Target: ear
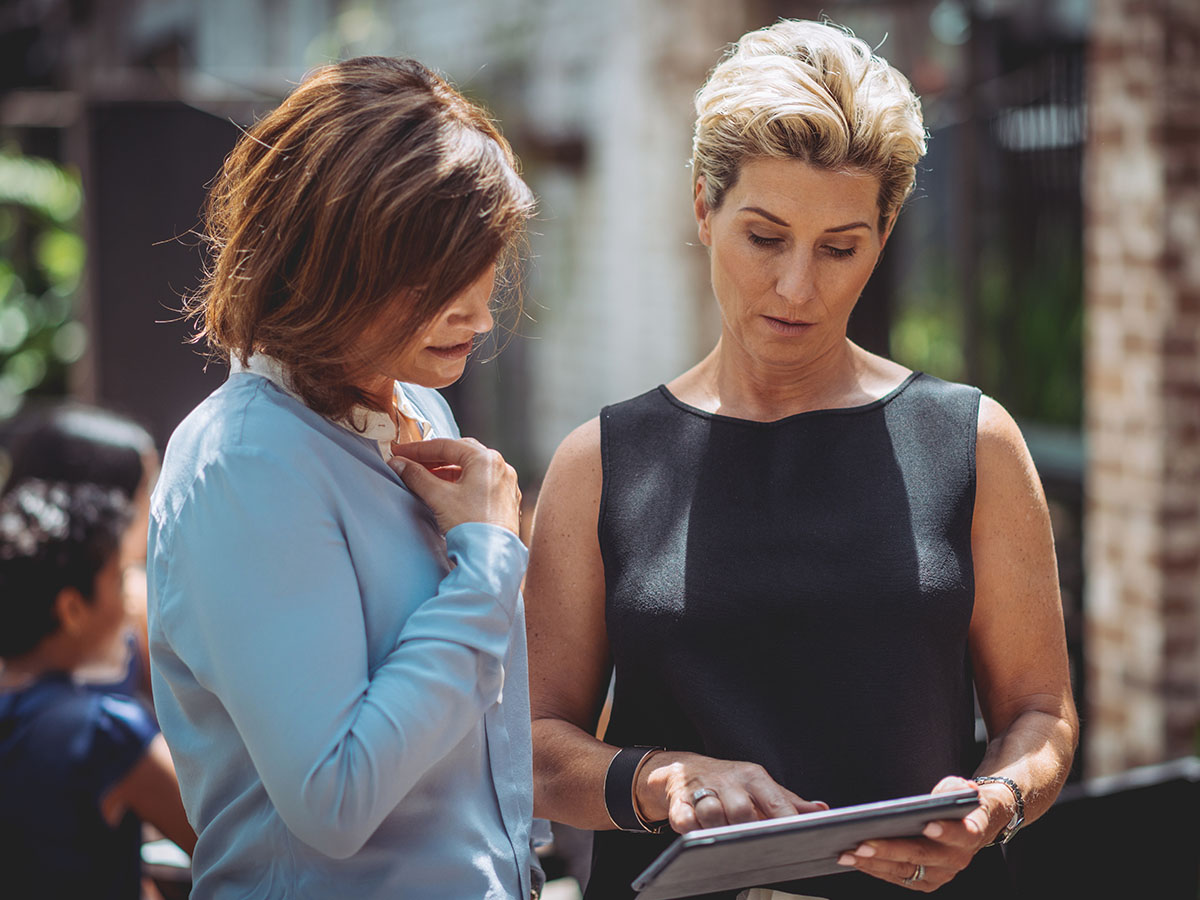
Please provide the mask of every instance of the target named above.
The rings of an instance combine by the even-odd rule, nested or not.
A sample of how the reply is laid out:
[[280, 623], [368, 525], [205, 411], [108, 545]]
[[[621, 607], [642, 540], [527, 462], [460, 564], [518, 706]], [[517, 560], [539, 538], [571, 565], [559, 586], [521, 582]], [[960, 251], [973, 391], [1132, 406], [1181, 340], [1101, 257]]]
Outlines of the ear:
[[872, 268], [873, 273], [881, 263], [885, 250], [887, 242], [891, 234], [897, 218], [897, 214], [893, 214], [891, 218], [884, 224], [881, 234], [881, 241], [880, 248]]
[[72, 636], [79, 634], [85, 626], [88, 603], [78, 589], [69, 586], [61, 589], [55, 599], [54, 610], [59, 623], [60, 631]]
[[898, 216], [898, 212], [893, 214], [884, 225], [881, 235], [881, 251], [885, 246], [892, 232]]
[[712, 247], [711, 233], [709, 225], [709, 217], [711, 213], [704, 199], [706, 183], [704, 176], [700, 176], [696, 180], [694, 188], [694, 212], [698, 225], [698, 237], [702, 244]]

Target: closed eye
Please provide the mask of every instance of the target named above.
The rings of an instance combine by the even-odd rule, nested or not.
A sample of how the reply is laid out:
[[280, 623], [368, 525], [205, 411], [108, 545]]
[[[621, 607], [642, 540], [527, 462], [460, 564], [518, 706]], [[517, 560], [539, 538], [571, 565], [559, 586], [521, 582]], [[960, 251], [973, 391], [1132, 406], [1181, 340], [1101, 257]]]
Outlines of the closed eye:
[[749, 235], [751, 242], [760, 246], [772, 246], [781, 243], [781, 239], [777, 238], [769, 238], [761, 236], [751, 232]]
[[856, 252], [856, 248], [838, 248], [830, 246], [826, 246], [826, 250], [835, 258], [848, 258], [853, 256]]

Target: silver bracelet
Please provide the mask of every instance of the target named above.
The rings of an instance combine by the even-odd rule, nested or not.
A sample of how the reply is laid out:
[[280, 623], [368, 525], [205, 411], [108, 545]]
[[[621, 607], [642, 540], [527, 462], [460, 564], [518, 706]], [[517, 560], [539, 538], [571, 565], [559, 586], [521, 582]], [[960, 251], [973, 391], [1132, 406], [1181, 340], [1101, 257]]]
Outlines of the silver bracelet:
[[995, 839], [985, 846], [992, 846], [996, 844], [1007, 844], [1024, 824], [1024, 802], [1022, 792], [1016, 783], [1012, 779], [1002, 776], [979, 776], [972, 779], [976, 784], [993, 783], [1003, 784], [1009, 788], [1013, 794], [1016, 802], [1016, 811], [1007, 825], [1000, 831]]

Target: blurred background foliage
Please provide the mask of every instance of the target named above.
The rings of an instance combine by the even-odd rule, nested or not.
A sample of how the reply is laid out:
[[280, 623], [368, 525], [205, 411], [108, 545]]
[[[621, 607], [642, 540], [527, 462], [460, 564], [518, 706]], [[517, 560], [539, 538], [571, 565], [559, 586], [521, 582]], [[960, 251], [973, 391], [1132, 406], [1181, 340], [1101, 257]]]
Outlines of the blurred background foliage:
[[30, 395], [62, 395], [67, 393], [67, 368], [82, 356], [87, 342], [86, 328], [75, 316], [75, 302], [83, 272], [86, 253], [79, 225], [83, 191], [78, 173], [47, 160], [23, 155], [11, 146], [0, 149], [0, 417], [13, 415]]
[[974, 383], [1003, 402], [1016, 416], [1042, 424], [1078, 428], [1082, 417], [1083, 282], [1080, 251], [1067, 252], [1059, 241], [1037, 259], [1019, 268], [1011, 264], [1012, 253], [996, 248], [984, 248], [978, 262], [978, 322], [970, 367], [960, 283], [952, 271], [952, 261], [935, 246], [926, 246], [912, 279], [902, 284], [890, 333], [891, 349], [898, 362], [946, 379]]

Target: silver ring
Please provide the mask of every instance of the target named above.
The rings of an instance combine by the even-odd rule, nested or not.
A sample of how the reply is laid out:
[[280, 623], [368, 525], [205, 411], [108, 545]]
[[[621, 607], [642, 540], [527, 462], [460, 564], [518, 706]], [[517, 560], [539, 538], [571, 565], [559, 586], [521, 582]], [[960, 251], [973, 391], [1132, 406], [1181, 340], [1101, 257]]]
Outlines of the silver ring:
[[708, 788], [701, 788], [694, 791], [691, 796], [691, 801], [693, 806], [697, 805], [702, 800], [707, 797], [718, 797], [717, 792]]
[[910, 886], [922, 880], [925, 875], [925, 867], [921, 864], [917, 864], [915, 871], [911, 877], [904, 879], [902, 883], [906, 886]]

